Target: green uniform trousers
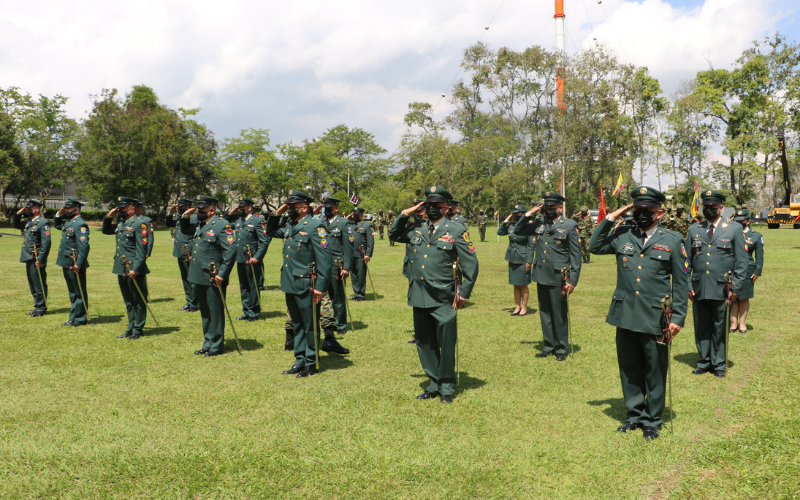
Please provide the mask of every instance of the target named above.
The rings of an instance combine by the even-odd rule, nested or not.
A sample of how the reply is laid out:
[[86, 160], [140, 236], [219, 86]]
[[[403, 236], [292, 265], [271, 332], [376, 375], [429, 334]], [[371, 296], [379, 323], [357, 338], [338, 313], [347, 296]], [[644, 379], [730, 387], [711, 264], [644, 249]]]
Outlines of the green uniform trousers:
[[486, 229], [485, 227], [479, 227], [479, 229], [480, 241], [483, 242], [485, 241]]
[[665, 407], [665, 392], [668, 364], [668, 346], [657, 344], [655, 335], [637, 332], [617, 327], [616, 335], [617, 357], [624, 400], [627, 411], [626, 421], [643, 424], [643, 426], [658, 427], [663, 423], [662, 414]]
[[[141, 335], [145, 325], [147, 312], [146, 305], [139, 293], [133, 280], [129, 277], [118, 276], [118, 281], [121, 293], [126, 307], [128, 322], [126, 332], [130, 334]], [[135, 280], [141, 290], [144, 283], [146, 275], [140, 273]]]
[[424, 372], [431, 379], [426, 391], [443, 395], [454, 395], [456, 388], [455, 355], [457, 340], [457, 312], [450, 303], [430, 308], [413, 308], [413, 315], [417, 350]]
[[202, 350], [214, 353], [223, 352], [224, 344], [224, 335], [226, 315], [222, 297], [226, 297], [226, 293], [228, 282], [226, 279], [221, 287], [209, 286], [194, 284], [194, 286], [202, 319], [202, 324], [204, 339]]
[[185, 296], [186, 304], [191, 307], [196, 308], [198, 307], [198, 303], [194, 287], [195, 285], [188, 280], [188, 276], [190, 263], [186, 263], [185, 258], [181, 257], [177, 259], [178, 263]]
[[561, 293], [561, 286], [553, 286], [537, 284], [537, 291], [540, 316], [544, 342], [544, 352], [554, 352], [557, 354], [566, 354], [568, 348], [569, 336], [568, 325], [567, 302], [563, 300]]
[[88, 303], [88, 291], [86, 288], [86, 269], [82, 268], [77, 274], [68, 268], [62, 268], [65, 280], [67, 285], [71, 307], [69, 321], [83, 323], [87, 321], [87, 310], [88, 304], [84, 304], [81, 294], [81, 289]]
[[381, 225], [377, 227], [379, 234], [379, 239], [382, 240], [384, 239], [384, 227], [385, 226]]
[[294, 333], [294, 345], [295, 361], [294, 366], [301, 367], [314, 366], [316, 363], [316, 346], [319, 342], [319, 323], [316, 328], [317, 338], [317, 344], [315, 344], [315, 329], [313, 325], [313, 314], [312, 307], [316, 307], [317, 313], [317, 322], [319, 322], [320, 304], [313, 304], [310, 290], [299, 294], [294, 294], [286, 293], [285, 298], [290, 317], [292, 321]]
[[258, 318], [261, 311], [261, 307], [258, 289], [258, 275], [260, 272], [260, 265], [250, 266], [243, 263], [236, 263], [239, 282], [243, 316], [249, 318]]
[[323, 310], [321, 320], [321, 325], [324, 330], [334, 330], [344, 332], [347, 327], [347, 309], [344, 282], [337, 279], [333, 279], [329, 281], [328, 294], [329, 299], [322, 306]]
[[[47, 310], [45, 299], [48, 290], [47, 283], [47, 276], [46, 267], [43, 267], [37, 270], [34, 261], [26, 261], [26, 274], [30, 290], [31, 293], [34, 299], [34, 311], [43, 312]], [[41, 283], [40, 280], [39, 274], [41, 274]]]
[[582, 256], [583, 259], [586, 260], [590, 259], [590, 254], [589, 250], [590, 238], [586, 238], [582, 236], [579, 239]]
[[262, 259], [258, 264], [260, 273], [259, 271], [256, 275], [258, 280], [258, 284], [259, 290], [263, 290], [265, 289], [264, 282], [264, 262]]
[[367, 274], [367, 266], [359, 256], [353, 259], [353, 264], [351, 267], [351, 274], [352, 286], [355, 298], [359, 298], [363, 299], [365, 298]]
[[695, 329], [695, 337], [696, 345], [700, 358], [697, 362], [697, 368], [718, 371], [725, 371], [725, 345], [726, 313], [727, 306], [725, 300], [695, 300], [693, 304], [693, 314]]

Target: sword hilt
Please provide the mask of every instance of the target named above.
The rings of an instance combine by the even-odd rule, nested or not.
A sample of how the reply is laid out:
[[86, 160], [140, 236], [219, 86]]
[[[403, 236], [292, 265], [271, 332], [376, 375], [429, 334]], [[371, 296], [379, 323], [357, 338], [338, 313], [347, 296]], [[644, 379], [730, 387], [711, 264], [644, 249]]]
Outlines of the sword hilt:
[[661, 329], [664, 334], [657, 338], [657, 343], [664, 345], [670, 344], [672, 340], [670, 336], [670, 331], [669, 326], [672, 314], [672, 300], [670, 295], [666, 295], [661, 299], [660, 303], [662, 310], [661, 325]]

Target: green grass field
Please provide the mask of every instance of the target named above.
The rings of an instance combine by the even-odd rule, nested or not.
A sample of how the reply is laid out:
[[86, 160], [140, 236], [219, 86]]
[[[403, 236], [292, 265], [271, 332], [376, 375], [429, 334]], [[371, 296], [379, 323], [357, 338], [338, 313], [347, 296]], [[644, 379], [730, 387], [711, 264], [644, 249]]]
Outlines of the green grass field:
[[[49, 314], [41, 319], [24, 316], [33, 307], [19, 255], [21, 238], [0, 237], [0, 395], [0, 498], [377, 498], [438, 499], [448, 498], [769, 499], [800, 497], [800, 352], [798, 287], [800, 230], [766, 230], [765, 276], [757, 283], [747, 332], [731, 338], [731, 369], [727, 379], [690, 375], [696, 359], [691, 318], [672, 348], [674, 435], [663, 429], [659, 440], [647, 443], [638, 432], [624, 436], [614, 431], [625, 417], [616, 361], [614, 328], [604, 322], [616, 278], [612, 257], [592, 257], [571, 300], [575, 356], [564, 363], [532, 357], [542, 344], [533, 284], [528, 317], [510, 317], [514, 293], [507, 283], [506, 244], [492, 235], [487, 243], [476, 243], [481, 269], [473, 298], [459, 315], [461, 383], [454, 404], [415, 400], [427, 383], [412, 344], [412, 311], [406, 304], [406, 282], [401, 273], [404, 247], [377, 240], [371, 272], [380, 299], [350, 304], [358, 330], [347, 333], [341, 343], [353, 351], [348, 357], [322, 355], [320, 375], [300, 380], [280, 374], [293, 363], [293, 356], [283, 351], [284, 296], [279, 290], [279, 240], [268, 251], [261, 321], [235, 324], [246, 353], [238, 355], [231, 331], [226, 331], [226, 354], [212, 359], [191, 355], [203, 342], [199, 313], [177, 312], [184, 300], [168, 231], [157, 231], [149, 281], [152, 304], [160, 329], [149, 318], [144, 338], [134, 341], [113, 338], [125, 329], [123, 304], [112, 268], [113, 237], [92, 231], [88, 288], [91, 325], [79, 328], [61, 327], [69, 312], [64, 279], [51, 258]], [[235, 276], [227, 297], [233, 315], [241, 311]]]

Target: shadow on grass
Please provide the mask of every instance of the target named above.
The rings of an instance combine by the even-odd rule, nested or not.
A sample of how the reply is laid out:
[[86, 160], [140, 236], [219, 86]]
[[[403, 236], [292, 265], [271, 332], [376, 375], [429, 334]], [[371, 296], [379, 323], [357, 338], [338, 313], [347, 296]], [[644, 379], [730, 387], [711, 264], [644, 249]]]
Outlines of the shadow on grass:
[[48, 309], [47, 312], [48, 315], [65, 313], [69, 313], [71, 310], [71, 308], [66, 307], [64, 308], [52, 309]]
[[627, 419], [627, 410], [625, 406], [623, 398], [608, 398], [610, 399], [589, 401], [586, 403], [592, 406], [609, 406], [603, 410], [603, 413], [612, 418], [622, 423]]
[[[533, 315], [539, 311], [534, 307], [528, 307], [526, 312], [526, 316], [529, 315]], [[511, 307], [507, 308], [503, 308], [502, 311], [504, 311], [509, 312], [509, 314], [515, 310], [515, 307]]]
[[332, 370], [339, 370], [347, 368], [353, 366], [353, 362], [344, 356], [337, 354], [330, 354], [326, 353], [327, 355], [323, 357], [320, 357], [320, 367], [322, 372]]
[[365, 293], [365, 300], [379, 300], [383, 298], [384, 296], [380, 294], [374, 293]]
[[143, 334], [146, 336], [153, 336], [164, 335], [176, 332], [180, 330], [180, 327], [165, 326], [160, 327], [152, 328], [147, 328]]
[[260, 291], [280, 291], [280, 286], [278, 285], [266, 285], [263, 290]]
[[[535, 350], [540, 352], [544, 350], [544, 340], [539, 340], [537, 341], [520, 341], [520, 344], [524, 344], [533, 345], [534, 349]], [[580, 344], [572, 344], [571, 349], [568, 345], [567, 354], [573, 353], [571, 352], [577, 353], [581, 352], [582, 348]]]
[[[684, 353], [673, 357], [673, 360], [686, 365], [694, 369], [699, 358], [697, 353]], [[736, 364], [730, 358], [728, 361], [729, 368], [733, 368]]]
[[367, 329], [369, 325], [360, 321], [353, 321], [350, 325], [348, 332], [358, 332]]
[[[240, 339], [241, 347], [243, 351], [254, 351], [259, 350], [264, 348], [264, 344], [254, 339]], [[226, 353], [236, 351], [238, 346], [235, 338], [231, 333], [231, 338], [226, 338], [224, 345], [224, 349]]]
[[89, 319], [89, 324], [107, 324], [118, 323], [122, 321], [122, 315], [113, 315], [109, 316], [100, 316]]
[[163, 297], [161, 298], [156, 299], [152, 299], [151, 298], [150, 303], [171, 302], [175, 300], [175, 298], [171, 297]]
[[[460, 371], [460, 379], [457, 386], [456, 394], [462, 393], [466, 390], [473, 390], [485, 386], [487, 381], [474, 377], [470, 376], [468, 372]], [[425, 390], [428, 386], [428, 376], [423, 373], [409, 375], [412, 378], [421, 378], [426, 379], [419, 384], [420, 389]]]
[[283, 311], [270, 311], [268, 312], [263, 312], [259, 315], [258, 319], [266, 319], [278, 317], [285, 317], [287, 312]]

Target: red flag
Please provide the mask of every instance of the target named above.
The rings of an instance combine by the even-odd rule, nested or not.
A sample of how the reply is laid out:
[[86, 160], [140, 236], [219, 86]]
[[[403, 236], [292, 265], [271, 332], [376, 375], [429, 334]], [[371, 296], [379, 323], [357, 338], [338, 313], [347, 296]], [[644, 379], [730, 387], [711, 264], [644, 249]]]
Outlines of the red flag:
[[604, 196], [602, 188], [602, 182], [600, 182], [600, 199], [599, 212], [597, 218], [597, 224], [599, 225], [600, 221], [606, 218], [607, 214], [606, 212], [606, 208], [604, 200]]

